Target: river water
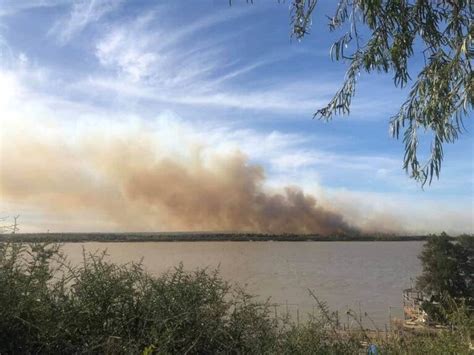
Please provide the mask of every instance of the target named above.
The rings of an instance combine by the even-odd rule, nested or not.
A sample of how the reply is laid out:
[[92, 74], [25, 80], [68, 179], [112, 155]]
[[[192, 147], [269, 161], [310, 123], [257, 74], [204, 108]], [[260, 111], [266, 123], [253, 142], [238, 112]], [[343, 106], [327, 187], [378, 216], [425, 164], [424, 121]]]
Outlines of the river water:
[[206, 267], [213, 269], [218, 268], [225, 279], [246, 287], [247, 291], [263, 300], [271, 297], [270, 301], [279, 305], [275, 308], [278, 315], [287, 311], [294, 317], [304, 318], [314, 310], [315, 302], [309, 294], [308, 289], [312, 290], [319, 299], [326, 302], [333, 311], [338, 311], [342, 322], [354, 323], [353, 319], [346, 314], [349, 308], [361, 315], [364, 325], [374, 328], [374, 323], [382, 329], [389, 321], [389, 313], [394, 317], [402, 317], [402, 290], [411, 286], [412, 282], [421, 271], [421, 266], [417, 256], [421, 251], [423, 242], [161, 242], [139, 243], [92, 243], [66, 243], [63, 249], [72, 262], [80, 262], [82, 258], [82, 247], [91, 252], [106, 249], [111, 261], [125, 263], [142, 259], [146, 270], [157, 275], [182, 263], [187, 270]]

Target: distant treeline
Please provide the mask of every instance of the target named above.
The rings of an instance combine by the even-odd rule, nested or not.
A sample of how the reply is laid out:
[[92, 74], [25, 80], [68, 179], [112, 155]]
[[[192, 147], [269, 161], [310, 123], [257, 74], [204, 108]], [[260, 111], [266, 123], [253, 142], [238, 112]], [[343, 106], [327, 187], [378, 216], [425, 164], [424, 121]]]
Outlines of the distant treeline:
[[198, 242], [207, 241], [280, 241], [291, 242], [314, 241], [322, 242], [333, 241], [423, 241], [430, 237], [429, 235], [407, 236], [381, 234], [353, 235], [343, 234], [326, 236], [310, 234], [306, 235], [282, 234], [231, 233], [212, 233], [207, 232], [179, 233], [166, 233], [161, 233], [32, 233], [6, 234], [0, 235], [0, 242], [4, 241], [23, 242], [173, 242], [177, 241], [181, 242], [185, 241], [189, 242], [194, 241]]

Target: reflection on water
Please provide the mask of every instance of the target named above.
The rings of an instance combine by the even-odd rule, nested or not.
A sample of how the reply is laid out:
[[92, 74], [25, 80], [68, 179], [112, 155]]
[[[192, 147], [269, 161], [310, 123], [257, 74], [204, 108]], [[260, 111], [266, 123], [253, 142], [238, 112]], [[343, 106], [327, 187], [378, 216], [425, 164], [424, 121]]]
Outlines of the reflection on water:
[[[419, 274], [421, 266], [417, 257], [424, 242], [170, 242], [161, 243], [70, 243], [64, 245], [64, 250], [72, 262], [80, 262], [82, 258], [82, 248], [91, 251], [107, 249], [110, 259], [115, 262], [124, 263], [143, 259], [144, 266], [151, 273], [158, 274], [183, 262], [185, 269], [190, 270], [200, 267], [219, 268], [223, 277], [228, 280], [246, 286], [247, 290], [263, 299], [271, 297], [271, 302], [285, 305], [277, 309], [281, 312], [286, 310], [288, 302], [288, 310], [294, 314], [298, 305], [300, 316], [312, 312], [314, 303], [307, 289], [311, 288], [320, 299], [326, 301], [332, 310], [338, 310], [342, 321], [347, 321], [345, 314], [348, 306], [357, 312], [361, 309], [362, 313], [366, 311], [379, 327], [383, 327], [388, 321], [389, 311], [395, 316], [401, 316], [402, 290], [411, 286], [411, 280]], [[371, 322], [366, 318], [364, 322], [369, 327]]]

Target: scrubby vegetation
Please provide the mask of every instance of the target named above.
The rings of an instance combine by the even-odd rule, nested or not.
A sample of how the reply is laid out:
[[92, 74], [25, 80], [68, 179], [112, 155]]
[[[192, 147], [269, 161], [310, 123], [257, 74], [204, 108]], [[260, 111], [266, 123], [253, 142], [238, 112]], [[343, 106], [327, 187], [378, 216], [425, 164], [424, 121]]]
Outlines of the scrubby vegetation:
[[103, 254], [84, 254], [83, 263], [74, 266], [68, 263], [57, 244], [40, 244], [0, 243], [0, 354], [60, 353], [181, 354], [247, 353], [252, 354], [349, 354], [366, 353], [369, 344], [374, 342], [381, 353], [452, 354], [469, 354], [469, 334], [473, 322], [461, 313], [453, 318], [449, 328], [433, 334], [400, 334], [395, 332], [375, 337], [363, 331], [347, 332], [337, 328], [329, 311], [322, 305], [321, 316], [312, 318], [307, 323], [296, 325], [289, 318], [275, 319], [268, 303], [257, 301], [245, 292], [223, 280], [216, 271], [202, 270], [187, 272], [180, 267], [158, 277], [151, 276], [138, 264], [119, 265], [108, 262]]

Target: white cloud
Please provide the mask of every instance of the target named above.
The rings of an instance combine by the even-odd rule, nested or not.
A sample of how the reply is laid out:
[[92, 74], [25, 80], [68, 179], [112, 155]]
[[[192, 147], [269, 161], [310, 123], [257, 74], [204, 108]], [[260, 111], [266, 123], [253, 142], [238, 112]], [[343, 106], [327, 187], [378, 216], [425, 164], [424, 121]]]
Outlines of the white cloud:
[[328, 151], [320, 150], [316, 151], [298, 150], [288, 154], [282, 155], [277, 157], [273, 160], [273, 164], [281, 169], [292, 168], [298, 168], [308, 166], [329, 166], [336, 169], [340, 169], [358, 171], [358, 170], [376, 172], [384, 171], [386, 175], [388, 171], [393, 171], [399, 168], [400, 163], [398, 159], [390, 158], [376, 155], [372, 156], [358, 155], [347, 155], [335, 154]]
[[[127, 72], [137, 74], [130, 80], [126, 81], [120, 78], [110, 77], [92, 77], [71, 85], [75, 89], [85, 94], [93, 92], [130, 99], [149, 100], [158, 102], [210, 108], [232, 108], [244, 110], [266, 111], [276, 113], [284, 113], [293, 115], [304, 114], [306, 118], [311, 116], [317, 106], [321, 106], [325, 101], [306, 96], [302, 96], [293, 89], [294, 83], [290, 86], [285, 84], [270, 88], [241, 91], [228, 89], [222, 87], [202, 92], [202, 88], [206, 86], [206, 82], [195, 78], [191, 80], [182, 80], [179, 76], [167, 78], [165, 73], [161, 79], [167, 81], [167, 85], [151, 85], [135, 80], [145, 76], [144, 72], [138, 69], [136, 65], [127, 68]], [[195, 75], [190, 73], [187, 77], [197, 76], [201, 71], [195, 71]], [[301, 83], [302, 87], [308, 83]], [[316, 85], [315, 91], [319, 89]]]
[[0, 7], [0, 17], [5, 16], [11, 16], [16, 14], [20, 12], [44, 7], [53, 7], [66, 4], [71, 0], [2, 0]]
[[[251, 73], [275, 63], [275, 57], [259, 58], [249, 63], [240, 63], [229, 61], [227, 51], [228, 43], [236, 33], [229, 35], [216, 35], [207, 40], [195, 37], [200, 31], [207, 30], [225, 20], [226, 16], [211, 16], [186, 25], [178, 30], [167, 28], [159, 22], [160, 14], [154, 13], [145, 15], [130, 22], [123, 22], [118, 25], [110, 25], [110, 31], [96, 43], [95, 54], [100, 64], [110, 72], [107, 76], [93, 76], [76, 84], [76, 88], [84, 92], [98, 91], [102, 94], [142, 100], [150, 100], [167, 103], [204, 107], [233, 108], [274, 112], [299, 113], [311, 114], [317, 106], [325, 102], [322, 98], [334, 89], [335, 85], [319, 83], [315, 80], [291, 81], [276, 78], [273, 82], [261, 83], [253, 83], [254, 88], [242, 90], [236, 89], [235, 80], [245, 76], [253, 80]], [[240, 15], [231, 12], [235, 16]]]
[[111, 33], [102, 41], [97, 45], [96, 54], [101, 64], [108, 67], [116, 67], [121, 71], [130, 77], [132, 81], [136, 82], [147, 77], [152, 70], [153, 66], [157, 65], [158, 56], [155, 53], [146, 51], [147, 39], [141, 38], [133, 38], [133, 35], [127, 34], [127, 30], [116, 30]]
[[120, 72], [130, 74], [130, 78], [136, 81], [142, 79], [151, 84], [179, 85], [197, 78], [201, 78], [219, 65], [223, 65], [218, 55], [222, 50], [219, 45], [219, 41], [226, 36], [217, 36], [211, 40], [189, 41], [201, 32], [231, 18], [241, 15], [243, 11], [204, 17], [177, 29], [164, 27], [159, 21], [167, 14], [163, 11], [151, 11], [131, 21], [124, 20], [117, 24], [110, 24], [110, 29], [108, 34], [98, 40], [96, 47], [96, 55], [102, 65]]
[[60, 43], [64, 44], [68, 42], [90, 24], [98, 21], [107, 14], [117, 9], [121, 4], [123, 0], [74, 0], [69, 14], [54, 25], [50, 31], [50, 33], [56, 36]]

